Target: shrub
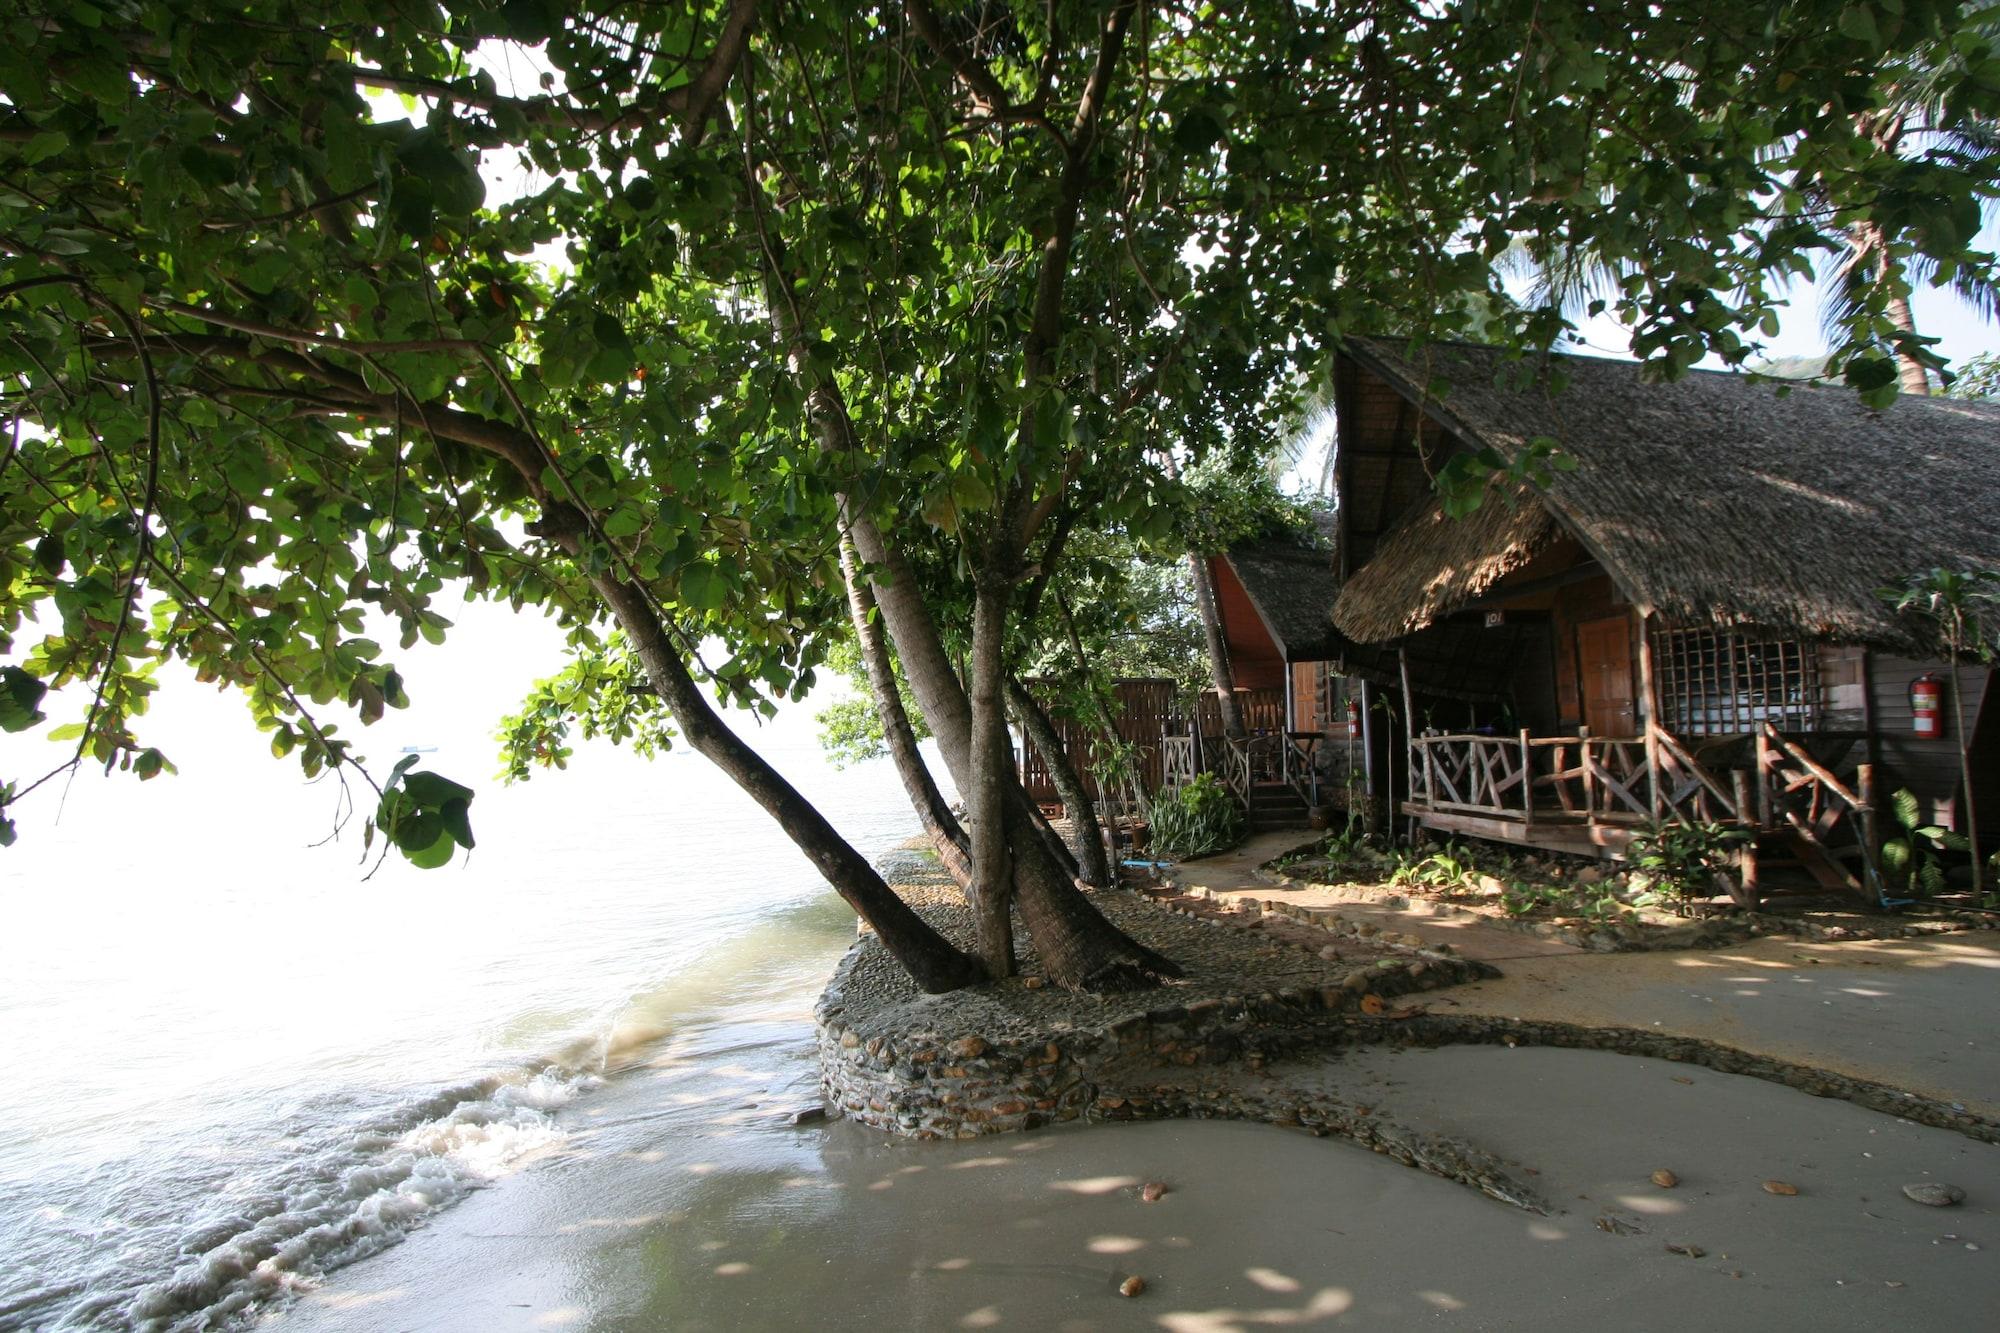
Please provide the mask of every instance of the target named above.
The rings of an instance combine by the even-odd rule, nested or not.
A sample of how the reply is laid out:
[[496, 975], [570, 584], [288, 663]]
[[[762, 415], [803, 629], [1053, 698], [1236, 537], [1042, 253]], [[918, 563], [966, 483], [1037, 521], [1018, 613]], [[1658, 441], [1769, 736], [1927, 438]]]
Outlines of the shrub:
[[1148, 814], [1152, 846], [1158, 851], [1185, 859], [1224, 851], [1242, 842], [1247, 832], [1246, 816], [1233, 795], [1213, 774], [1203, 774], [1152, 801]]
[[1676, 911], [1684, 915], [1691, 899], [1707, 895], [1711, 887], [1728, 888], [1726, 876], [1738, 847], [1750, 839], [1747, 831], [1715, 823], [1680, 824], [1672, 823], [1656, 826], [1633, 837], [1627, 852], [1628, 863], [1646, 872], [1659, 889], [1634, 901], [1649, 906], [1666, 899]]

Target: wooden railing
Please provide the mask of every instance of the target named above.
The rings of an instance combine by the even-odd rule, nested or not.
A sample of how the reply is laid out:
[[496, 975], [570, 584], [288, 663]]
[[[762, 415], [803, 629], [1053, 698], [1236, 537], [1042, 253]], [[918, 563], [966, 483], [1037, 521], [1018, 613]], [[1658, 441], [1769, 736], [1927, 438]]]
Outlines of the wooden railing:
[[1162, 738], [1160, 751], [1162, 768], [1161, 789], [1170, 792], [1191, 781], [1199, 773], [1195, 736], [1191, 735], [1169, 735]]
[[[1851, 762], [1865, 738], [1858, 734], [1824, 733], [1792, 738], [1767, 721], [1753, 737], [1722, 738], [1707, 763], [1684, 740], [1653, 724], [1639, 737], [1547, 737], [1464, 734], [1412, 737], [1410, 802], [1417, 810], [1516, 819], [1529, 829], [1538, 821], [1619, 825], [1633, 829], [1666, 823], [1721, 824], [1785, 836], [1801, 862], [1827, 885], [1843, 884], [1879, 902], [1882, 888], [1872, 766]], [[1746, 858], [1746, 871], [1754, 878], [1754, 858]]]
[[1412, 799], [1433, 809], [1517, 817], [1533, 822], [1537, 815], [1587, 821], [1643, 822], [1652, 817], [1652, 790], [1645, 737], [1600, 737], [1582, 733], [1573, 737], [1535, 737], [1524, 731], [1510, 737], [1469, 734], [1422, 736], [1412, 739]]
[[[1884, 900], [1872, 764], [1854, 762], [1852, 786], [1839, 771], [1854, 757], [1860, 736], [1815, 737], [1823, 745], [1842, 745], [1841, 754], [1818, 759], [1800, 741], [1787, 737], [1766, 721], [1756, 736], [1757, 822], [1762, 828], [1790, 831], [1802, 861], [1825, 879], [1838, 880], [1878, 902]], [[1859, 863], [1856, 869], [1846, 865], [1849, 858]]]
[[1243, 739], [1205, 738], [1202, 747], [1231, 791], [1248, 806], [1253, 785], [1282, 783], [1290, 787], [1311, 808], [1319, 805], [1319, 783], [1314, 751], [1318, 738], [1316, 733], [1277, 733], [1256, 735]]
[[[1278, 731], [1288, 725], [1285, 690], [1281, 687], [1260, 687], [1252, 689], [1239, 689], [1235, 693], [1245, 728], [1252, 733]], [[1224, 732], [1219, 703], [1214, 690], [1204, 691], [1197, 701], [1195, 715], [1204, 737], [1221, 736]]]

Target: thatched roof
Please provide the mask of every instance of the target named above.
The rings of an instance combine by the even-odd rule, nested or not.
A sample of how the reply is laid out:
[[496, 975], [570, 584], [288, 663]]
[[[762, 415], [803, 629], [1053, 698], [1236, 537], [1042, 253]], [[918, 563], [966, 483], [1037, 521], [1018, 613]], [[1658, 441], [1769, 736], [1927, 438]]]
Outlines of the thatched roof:
[[1341, 590], [1330, 547], [1332, 515], [1318, 515], [1316, 534], [1273, 534], [1237, 544], [1226, 551], [1225, 558], [1243, 586], [1286, 662], [1333, 660], [1340, 656], [1346, 640], [1333, 629], [1332, 610]]
[[1448, 518], [1435, 499], [1423, 505], [1385, 537], [1373, 558], [1347, 583], [1345, 595], [1337, 602], [1337, 629], [1361, 642], [1384, 642], [1419, 630], [1479, 597], [1502, 578], [1518, 569], [1562, 533], [1558, 522], [1532, 491], [1510, 489], [1507, 493], [1490, 495], [1477, 511], [1461, 519]]
[[[1925, 626], [1898, 617], [1876, 592], [1928, 568], [2000, 568], [2000, 406], [1904, 396], [1886, 411], [1869, 410], [1846, 388], [1779, 387], [1732, 373], [1696, 371], [1671, 384], [1647, 383], [1637, 362], [1558, 355], [1528, 363], [1480, 346], [1353, 340], [1347, 353], [1449, 429], [1463, 445], [1517, 457], [1537, 437], [1552, 437], [1578, 467], [1554, 475], [1538, 506], [1596, 557], [1635, 604], [1686, 625], [1710, 624], [1913, 652], [1930, 647]], [[1438, 516], [1434, 501], [1403, 522], [1340, 597], [1334, 623], [1353, 639], [1378, 642], [1414, 631], [1472, 600], [1522, 561], [1544, 534], [1495, 493], [1459, 532]], [[1560, 390], [1548, 377], [1552, 367], [1568, 379]]]

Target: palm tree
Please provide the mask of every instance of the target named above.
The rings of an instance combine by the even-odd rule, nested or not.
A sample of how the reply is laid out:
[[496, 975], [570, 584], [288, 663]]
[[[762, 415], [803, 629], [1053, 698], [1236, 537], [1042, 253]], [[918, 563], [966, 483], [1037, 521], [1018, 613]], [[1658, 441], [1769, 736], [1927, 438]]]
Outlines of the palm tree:
[[[1903, 157], [1915, 151], [1945, 159], [1958, 166], [1990, 163], [2000, 156], [2000, 123], [1950, 105], [1949, 92], [1966, 76], [1964, 47], [1948, 42], [1913, 52], [1885, 67], [1881, 82], [1882, 104], [1853, 117], [1856, 131], [1884, 153]], [[1922, 254], [1913, 255], [1874, 216], [1865, 214], [1847, 223], [1844, 242], [1821, 274], [1826, 293], [1821, 317], [1830, 341], [1866, 311], [1872, 288], [1885, 290], [1883, 312], [1897, 333], [1913, 340], [1917, 333], [1908, 295], [1916, 284], [1935, 285], [1939, 274], [1936, 261]], [[1981, 272], [1960, 267], [1948, 282], [1955, 292], [1986, 320], [2000, 319], [2000, 287], [1990, 266]], [[1912, 344], [1899, 342], [1895, 352], [1902, 391], [1927, 395], [1933, 388], [1925, 365], [1913, 353]], [[2000, 17], [1990, 10], [1960, 30], [1992, 41], [2000, 36]], [[1828, 190], [1808, 184], [1807, 192], [1827, 203]], [[1982, 221], [1992, 221], [1994, 200], [1985, 200]]]

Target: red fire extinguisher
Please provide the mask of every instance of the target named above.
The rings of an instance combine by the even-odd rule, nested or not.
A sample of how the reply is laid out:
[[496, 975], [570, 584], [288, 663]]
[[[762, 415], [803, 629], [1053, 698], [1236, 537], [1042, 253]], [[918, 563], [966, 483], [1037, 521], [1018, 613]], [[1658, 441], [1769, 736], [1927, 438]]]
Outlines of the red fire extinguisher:
[[1917, 737], [1927, 739], [1942, 738], [1942, 681], [1935, 674], [1926, 674], [1912, 682], [1910, 694], [1914, 733]]
[[1349, 698], [1346, 705], [1347, 734], [1349, 739], [1359, 739], [1362, 734], [1362, 716], [1359, 701], [1353, 698]]

